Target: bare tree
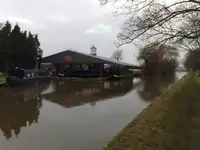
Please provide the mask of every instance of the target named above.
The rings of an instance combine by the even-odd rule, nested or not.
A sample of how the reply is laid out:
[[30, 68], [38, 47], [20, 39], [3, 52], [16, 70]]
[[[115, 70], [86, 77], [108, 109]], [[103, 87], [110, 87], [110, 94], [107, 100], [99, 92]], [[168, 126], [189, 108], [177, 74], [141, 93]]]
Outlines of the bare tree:
[[3, 23], [0, 23], [0, 29], [2, 29], [3, 25]]
[[184, 65], [187, 70], [191, 70], [189, 69], [196, 71], [200, 70], [200, 58], [199, 60], [200, 56], [200, 48], [195, 49], [197, 50], [188, 51], [185, 57]]
[[138, 39], [142, 40], [148, 43], [172, 43], [189, 46], [199, 44], [200, 31], [199, 27], [200, 23], [200, 18], [198, 17], [200, 14], [200, 0], [177, 0], [170, 3], [163, 3], [162, 1], [150, 0], [125, 0], [124, 4], [122, 0], [99, 0], [103, 6], [104, 5], [109, 2], [118, 3], [123, 3], [118, 9], [118, 14], [126, 15], [126, 20], [121, 28], [121, 32], [117, 36], [119, 40], [119, 46], [126, 44], [131, 43]]
[[123, 59], [123, 50], [115, 50], [113, 53], [111, 58], [116, 60], [119, 61]]
[[177, 48], [173, 46], [169, 45], [162, 45], [152, 44], [156, 46], [148, 45], [147, 44], [144, 48], [140, 49], [139, 55], [138, 56], [138, 60], [142, 60], [145, 62], [143, 63], [154, 62], [158, 62], [158, 63], [162, 61], [173, 61], [175, 60], [176, 62], [179, 56], [179, 54]]
[[141, 60], [142, 62], [143, 69], [144, 73], [149, 75], [152, 74], [163, 74], [173, 73], [178, 64], [178, 58], [179, 54], [177, 48], [173, 46], [164, 44], [162, 45], [152, 44], [157, 46], [147, 45], [139, 51], [138, 60]]

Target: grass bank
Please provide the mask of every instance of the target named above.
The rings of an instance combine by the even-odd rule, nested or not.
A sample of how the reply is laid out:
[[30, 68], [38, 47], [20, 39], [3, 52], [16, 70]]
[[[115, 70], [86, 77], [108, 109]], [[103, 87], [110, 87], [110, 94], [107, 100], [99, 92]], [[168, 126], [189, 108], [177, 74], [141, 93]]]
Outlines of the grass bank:
[[144, 110], [137, 118], [129, 123], [112, 141], [108, 143], [104, 150], [170, 150], [200, 150], [200, 141], [199, 143], [200, 135], [200, 83], [198, 77], [193, 73], [189, 73], [183, 78], [174, 85], [165, 91], [164, 91], [162, 95], [154, 100], [151, 105]]

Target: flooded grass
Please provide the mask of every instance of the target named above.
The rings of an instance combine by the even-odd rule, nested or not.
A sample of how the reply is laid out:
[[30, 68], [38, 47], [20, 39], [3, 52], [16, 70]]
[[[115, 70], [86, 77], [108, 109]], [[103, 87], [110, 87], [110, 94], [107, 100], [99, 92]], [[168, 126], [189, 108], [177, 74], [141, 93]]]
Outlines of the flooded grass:
[[200, 149], [199, 139], [200, 139], [200, 81], [193, 72], [184, 77], [172, 87], [164, 91], [162, 95], [154, 100], [151, 105], [144, 110], [136, 119], [131, 122], [110, 142], [107, 145], [104, 149], [107, 150], [157, 150], [169, 150], [167, 149], [176, 150], [193, 150]]

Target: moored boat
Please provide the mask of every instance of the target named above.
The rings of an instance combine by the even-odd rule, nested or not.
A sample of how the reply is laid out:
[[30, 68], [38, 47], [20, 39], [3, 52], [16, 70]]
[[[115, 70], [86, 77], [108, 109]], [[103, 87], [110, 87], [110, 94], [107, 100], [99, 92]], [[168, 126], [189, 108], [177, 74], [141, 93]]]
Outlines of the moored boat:
[[33, 70], [28, 70], [20, 69], [16, 68], [18, 69], [9, 70], [8, 72], [8, 76], [6, 81], [7, 83], [10, 87], [17, 86], [23, 86], [32, 85], [36, 83], [36, 81], [40, 82], [47, 81], [45, 80], [49, 79], [49, 75], [48, 72]]

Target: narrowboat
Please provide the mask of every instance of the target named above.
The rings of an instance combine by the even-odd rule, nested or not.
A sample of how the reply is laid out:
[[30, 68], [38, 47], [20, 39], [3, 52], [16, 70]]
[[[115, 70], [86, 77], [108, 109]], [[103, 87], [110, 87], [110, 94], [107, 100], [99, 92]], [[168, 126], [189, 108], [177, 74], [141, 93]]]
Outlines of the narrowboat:
[[28, 70], [17, 68], [15, 69], [9, 70], [8, 72], [8, 76], [6, 80], [7, 84], [11, 87], [16, 86], [22, 86], [31, 85], [36, 83], [36, 81], [40, 82], [47, 81], [45, 80], [50, 79], [49, 73], [45, 71], [33, 70]]

